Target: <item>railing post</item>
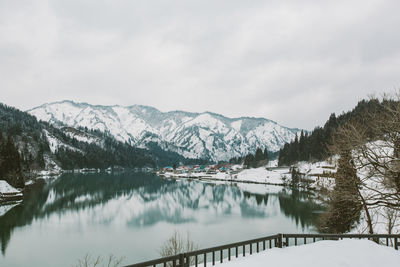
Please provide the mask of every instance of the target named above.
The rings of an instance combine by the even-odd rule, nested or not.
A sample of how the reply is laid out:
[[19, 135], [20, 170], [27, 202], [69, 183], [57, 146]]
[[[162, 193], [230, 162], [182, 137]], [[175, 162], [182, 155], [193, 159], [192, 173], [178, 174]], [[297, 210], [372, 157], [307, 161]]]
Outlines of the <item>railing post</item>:
[[185, 259], [184, 254], [180, 253], [182, 254], [179, 254], [179, 266], [181, 267], [185, 267], [184, 262], [184, 257]]
[[282, 242], [283, 236], [280, 232], [278, 235], [278, 240], [277, 238], [278, 244], [277, 243], [278, 247], [278, 248], [282, 248], [283, 247], [282, 244], [283, 246]]
[[184, 265], [185, 267], [189, 267], [190, 265], [190, 257], [186, 254], [183, 255], [185, 256]]

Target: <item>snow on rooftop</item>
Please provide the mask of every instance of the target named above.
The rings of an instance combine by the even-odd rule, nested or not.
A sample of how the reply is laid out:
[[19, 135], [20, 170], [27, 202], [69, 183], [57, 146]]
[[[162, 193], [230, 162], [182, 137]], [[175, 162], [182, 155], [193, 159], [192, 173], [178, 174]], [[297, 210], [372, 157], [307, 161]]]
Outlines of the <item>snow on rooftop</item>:
[[217, 265], [223, 267], [249, 266], [254, 267], [263, 267], [267, 266], [282, 267], [292, 266], [301, 267], [353, 267], [400, 266], [400, 252], [391, 247], [380, 245], [368, 240], [360, 240], [348, 239], [337, 241], [320, 241], [315, 243], [293, 247], [289, 247], [281, 249], [277, 248], [270, 249], [257, 254], [236, 259], [230, 262], [226, 262]]
[[0, 193], [4, 194], [5, 193], [21, 193], [21, 191], [20, 191], [7, 183], [6, 181], [2, 180], [0, 180]]

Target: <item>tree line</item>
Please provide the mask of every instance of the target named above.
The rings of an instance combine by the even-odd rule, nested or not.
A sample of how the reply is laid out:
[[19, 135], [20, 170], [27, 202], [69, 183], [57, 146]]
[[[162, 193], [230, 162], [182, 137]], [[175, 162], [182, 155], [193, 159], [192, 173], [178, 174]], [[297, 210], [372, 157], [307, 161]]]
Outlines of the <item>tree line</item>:
[[328, 212], [321, 217], [320, 231], [334, 233], [341, 233], [349, 231], [361, 222], [365, 227], [359, 231], [364, 231], [371, 234], [376, 233], [378, 223], [385, 223], [386, 231], [390, 234], [394, 232], [400, 221], [400, 94], [395, 96], [369, 100], [360, 113], [349, 118], [345, 124], [340, 124], [332, 135], [328, 149], [328, 155], [335, 155], [339, 158], [337, 162], [337, 171], [335, 175], [335, 186], [330, 195], [330, 203]]
[[22, 170], [21, 168], [22, 164], [22, 160], [18, 151], [13, 142], [11, 137], [4, 138], [2, 133], [0, 131], [0, 179], [4, 179], [10, 184], [17, 187], [24, 187], [24, 181], [22, 177]]
[[257, 148], [255, 153], [250, 153], [247, 155], [243, 157], [235, 157], [230, 159], [228, 163], [235, 164], [242, 164], [247, 168], [255, 168], [266, 165], [268, 164], [270, 155], [266, 147], [263, 151], [261, 148]]
[[284, 145], [284, 146], [279, 152], [279, 166], [288, 166], [299, 161], [320, 161], [330, 156], [330, 152], [329, 147], [332, 142], [332, 138], [338, 128], [345, 125], [352, 120], [362, 124], [366, 122], [365, 114], [372, 112], [378, 114], [384, 112], [384, 106], [393, 102], [392, 100], [387, 99], [383, 101], [379, 101], [378, 99], [372, 99], [368, 100], [361, 100], [352, 111], [344, 113], [337, 117], [333, 112], [323, 127], [317, 127], [310, 133], [302, 131], [301, 132], [300, 136], [296, 135], [295, 139], [291, 142]]

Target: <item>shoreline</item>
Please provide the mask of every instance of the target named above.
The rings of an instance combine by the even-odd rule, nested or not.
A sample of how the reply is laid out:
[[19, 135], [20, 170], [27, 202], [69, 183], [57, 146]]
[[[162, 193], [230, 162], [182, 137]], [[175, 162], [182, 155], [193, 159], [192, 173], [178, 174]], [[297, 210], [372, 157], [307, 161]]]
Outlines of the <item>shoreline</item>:
[[165, 179], [192, 179], [196, 180], [213, 181], [233, 182], [239, 183], [258, 184], [268, 185], [283, 186], [288, 186], [287, 184], [281, 183], [276, 183], [266, 182], [247, 180], [229, 179], [215, 178], [217, 177], [207, 176], [176, 176], [174, 175], [168, 176], [157, 174], [156, 175], [158, 176]]

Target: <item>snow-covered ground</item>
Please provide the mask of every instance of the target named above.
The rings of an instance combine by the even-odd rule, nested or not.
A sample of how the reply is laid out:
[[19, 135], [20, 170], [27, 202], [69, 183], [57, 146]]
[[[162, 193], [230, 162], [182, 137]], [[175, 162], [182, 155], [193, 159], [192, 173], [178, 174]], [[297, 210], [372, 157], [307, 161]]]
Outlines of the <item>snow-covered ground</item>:
[[309, 175], [332, 174], [330, 173], [335, 172], [336, 172], [337, 158], [338, 157], [332, 157], [325, 161], [313, 162], [308, 162], [304, 161], [296, 163], [294, 166], [295, 167], [302, 173]]
[[336, 157], [332, 157], [325, 161], [313, 162], [304, 162], [306, 161], [299, 162], [293, 165], [304, 177], [306, 179], [312, 181], [310, 185], [314, 188], [318, 190], [326, 189], [327, 190], [333, 190], [335, 183], [334, 174], [337, 170], [337, 163], [338, 157], [334, 156]]
[[355, 267], [400, 266], [400, 251], [396, 251], [394, 248], [383, 246], [367, 240], [342, 240], [340, 241], [320, 241], [315, 243], [293, 247], [289, 247], [281, 249], [277, 248], [270, 249], [257, 254], [236, 259], [232, 261], [216, 265], [229, 267], [244, 266], [258, 267], [271, 266], [277, 267], [282, 266], [311, 267]]
[[273, 169], [269, 170], [264, 167], [259, 167], [261, 168], [247, 169], [246, 169], [237, 174], [237, 179], [240, 180], [250, 181], [257, 182], [262, 182], [274, 184], [282, 184], [283, 182], [282, 178], [286, 175], [288, 175], [288, 170], [287, 168], [279, 169]]

